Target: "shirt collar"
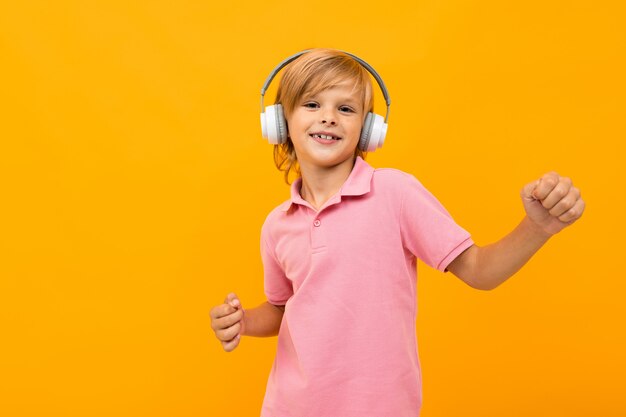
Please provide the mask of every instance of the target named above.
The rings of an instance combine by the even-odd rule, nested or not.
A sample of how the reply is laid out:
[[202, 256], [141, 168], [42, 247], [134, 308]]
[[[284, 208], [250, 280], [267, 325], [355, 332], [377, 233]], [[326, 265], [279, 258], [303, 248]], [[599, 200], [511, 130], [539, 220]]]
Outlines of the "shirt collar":
[[[359, 156], [356, 158], [355, 163], [351, 172], [338, 193], [338, 201], [340, 201], [342, 196], [358, 196], [366, 194], [370, 191], [371, 180], [375, 169], [372, 167]], [[282, 211], [286, 212], [295, 204], [308, 206], [309, 204], [300, 196], [300, 191], [302, 179], [298, 178], [291, 186], [291, 198], [282, 206]]]

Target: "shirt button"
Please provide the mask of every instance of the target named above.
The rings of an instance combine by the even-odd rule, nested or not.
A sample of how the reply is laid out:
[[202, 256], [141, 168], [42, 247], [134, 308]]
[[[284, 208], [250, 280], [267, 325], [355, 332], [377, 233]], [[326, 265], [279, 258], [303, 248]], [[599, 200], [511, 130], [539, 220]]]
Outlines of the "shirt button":
[[315, 227], [319, 227], [321, 225], [321, 221], [318, 219], [316, 219], [313, 224], [314, 224]]

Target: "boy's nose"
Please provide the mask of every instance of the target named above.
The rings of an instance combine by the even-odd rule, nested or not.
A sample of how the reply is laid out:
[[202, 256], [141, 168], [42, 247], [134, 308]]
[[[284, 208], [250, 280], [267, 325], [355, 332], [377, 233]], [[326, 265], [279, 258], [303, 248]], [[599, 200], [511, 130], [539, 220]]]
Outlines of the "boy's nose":
[[321, 115], [321, 120], [322, 124], [327, 125], [335, 125], [336, 123], [336, 118], [332, 111], [327, 111], [322, 114]]
[[321, 123], [324, 125], [335, 125], [336, 123], [336, 116], [333, 110], [334, 109], [323, 109], [320, 113]]

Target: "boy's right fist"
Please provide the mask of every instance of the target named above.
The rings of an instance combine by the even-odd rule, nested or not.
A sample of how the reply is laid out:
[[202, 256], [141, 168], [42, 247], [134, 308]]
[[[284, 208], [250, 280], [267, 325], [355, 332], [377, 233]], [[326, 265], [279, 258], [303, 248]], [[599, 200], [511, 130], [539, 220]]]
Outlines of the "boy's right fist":
[[216, 336], [221, 343], [225, 352], [231, 352], [238, 346], [243, 328], [243, 321], [244, 311], [238, 298], [234, 293], [230, 293], [226, 298], [224, 303], [211, 309], [210, 315], [211, 319], [211, 326]]

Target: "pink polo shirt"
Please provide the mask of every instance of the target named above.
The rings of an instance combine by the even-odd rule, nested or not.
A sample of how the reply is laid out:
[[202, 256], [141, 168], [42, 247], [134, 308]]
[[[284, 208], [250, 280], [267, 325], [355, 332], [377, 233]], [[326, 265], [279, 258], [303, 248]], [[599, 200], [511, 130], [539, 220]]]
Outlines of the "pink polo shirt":
[[469, 234], [456, 224], [444, 208], [413, 176], [394, 169], [374, 169], [358, 157], [354, 168], [339, 192], [317, 212], [299, 195], [300, 181], [296, 181], [291, 188], [291, 199], [280, 205], [269, 214], [262, 229], [261, 250], [265, 274], [265, 291], [269, 303], [286, 306], [278, 337], [277, 353], [268, 381], [261, 417], [418, 417], [421, 403], [421, 378], [416, 339], [416, 259], [442, 271], [454, 258], [473, 244]]

